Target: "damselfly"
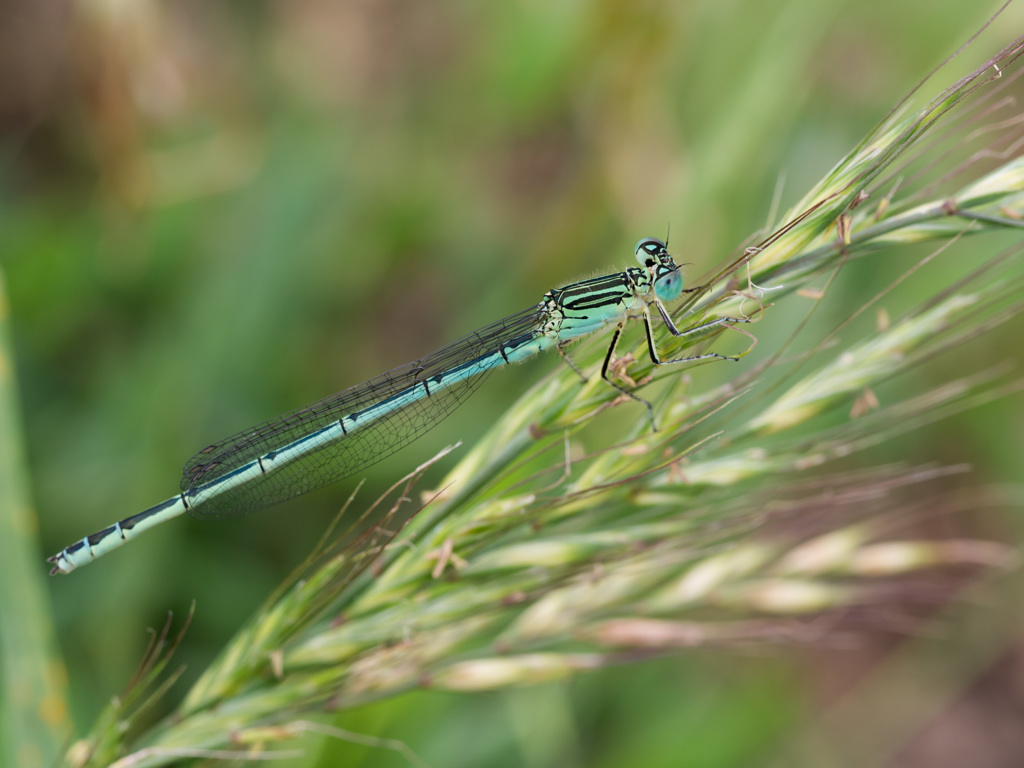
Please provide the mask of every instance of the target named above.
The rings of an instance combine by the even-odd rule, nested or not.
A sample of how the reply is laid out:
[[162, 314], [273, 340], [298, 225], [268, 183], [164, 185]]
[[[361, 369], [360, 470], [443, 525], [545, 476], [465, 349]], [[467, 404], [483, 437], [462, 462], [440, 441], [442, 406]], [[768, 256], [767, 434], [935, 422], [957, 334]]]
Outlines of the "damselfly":
[[627, 319], [639, 317], [643, 319], [650, 358], [657, 365], [713, 358], [736, 360], [713, 352], [663, 361], [657, 351], [651, 321], [652, 306], [673, 336], [686, 336], [726, 322], [748, 322], [748, 318], [720, 317], [680, 331], [663, 305], [684, 293], [681, 273], [662, 240], [647, 237], [638, 243], [634, 253], [640, 265], [615, 274], [589, 279], [549, 291], [537, 305], [480, 329], [434, 353], [307, 406], [203, 448], [184, 467], [180, 494], [84, 538], [48, 559], [54, 564], [51, 573], [67, 573], [120, 546], [145, 530], [187, 512], [197, 518], [221, 517], [272, 505], [354, 474], [394, 453], [429, 430], [467, 398], [490, 370], [528, 359], [540, 352], [555, 347], [578, 373], [563, 351], [568, 343], [612, 324], [615, 329], [601, 369], [601, 378], [630, 398], [641, 399], [608, 376], [614, 351]]

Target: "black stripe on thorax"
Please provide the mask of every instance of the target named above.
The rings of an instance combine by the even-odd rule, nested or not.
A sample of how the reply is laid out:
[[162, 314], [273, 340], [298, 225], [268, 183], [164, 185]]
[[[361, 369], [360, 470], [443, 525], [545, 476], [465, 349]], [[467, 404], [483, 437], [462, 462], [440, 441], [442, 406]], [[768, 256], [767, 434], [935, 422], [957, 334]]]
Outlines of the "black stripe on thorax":
[[632, 285], [625, 272], [611, 275], [594, 278], [567, 286], [556, 293], [555, 299], [558, 306], [571, 311], [587, 310], [616, 304], [620, 302], [632, 292]]

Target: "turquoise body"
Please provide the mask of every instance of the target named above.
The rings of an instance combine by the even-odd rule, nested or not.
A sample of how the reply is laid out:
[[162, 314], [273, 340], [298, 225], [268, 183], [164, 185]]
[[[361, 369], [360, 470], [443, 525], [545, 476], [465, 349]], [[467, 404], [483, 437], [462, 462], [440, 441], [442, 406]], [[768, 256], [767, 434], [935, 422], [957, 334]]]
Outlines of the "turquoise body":
[[679, 270], [662, 240], [647, 238], [638, 243], [634, 252], [640, 265], [615, 274], [589, 279], [549, 291], [536, 306], [486, 327], [426, 357], [282, 417], [244, 431], [203, 449], [185, 465], [180, 494], [86, 537], [49, 558], [53, 573], [68, 573], [121, 545], [145, 530], [187, 512], [198, 517], [227, 515], [267, 506], [359, 472], [417, 438], [458, 406], [490, 370], [526, 360], [545, 350], [558, 347], [610, 325], [618, 325], [601, 374], [605, 377], [614, 345], [628, 317], [643, 317], [654, 363], [673, 362], [659, 360], [651, 333], [649, 307], [655, 306], [673, 334], [680, 335], [698, 330], [677, 331], [661, 302], [676, 300], [684, 288]]

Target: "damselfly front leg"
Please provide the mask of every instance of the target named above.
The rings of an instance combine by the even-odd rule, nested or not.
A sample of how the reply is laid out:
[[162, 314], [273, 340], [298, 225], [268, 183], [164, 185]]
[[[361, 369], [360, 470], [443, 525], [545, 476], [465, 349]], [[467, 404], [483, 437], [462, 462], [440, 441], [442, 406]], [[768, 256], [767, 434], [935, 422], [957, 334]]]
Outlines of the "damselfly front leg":
[[[730, 323], [748, 323], [753, 321], [749, 318], [740, 318], [728, 316], [720, 317], [683, 330], [678, 329], [660, 301], [649, 302], [648, 307], [652, 305], [656, 306], [665, 325], [671, 334], [676, 337], [684, 337], [717, 326]], [[723, 355], [712, 352], [694, 356], [666, 360], [662, 360], [656, 348], [649, 311], [645, 306], [643, 315], [650, 356], [653, 362], [657, 365], [687, 362], [714, 358], [732, 361], [738, 361], [740, 357]]]

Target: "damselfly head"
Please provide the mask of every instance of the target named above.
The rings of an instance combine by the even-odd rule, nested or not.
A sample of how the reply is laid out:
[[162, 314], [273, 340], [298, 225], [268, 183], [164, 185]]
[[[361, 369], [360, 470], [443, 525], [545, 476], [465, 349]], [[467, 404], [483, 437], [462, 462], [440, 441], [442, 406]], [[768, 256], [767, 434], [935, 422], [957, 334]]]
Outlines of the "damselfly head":
[[639, 241], [635, 248], [635, 255], [640, 265], [646, 269], [651, 277], [657, 298], [663, 301], [672, 301], [682, 293], [683, 283], [679, 268], [669, 254], [665, 242], [655, 238], [646, 238]]

